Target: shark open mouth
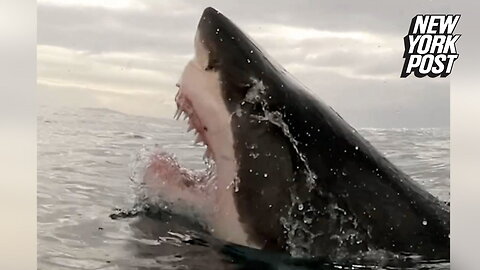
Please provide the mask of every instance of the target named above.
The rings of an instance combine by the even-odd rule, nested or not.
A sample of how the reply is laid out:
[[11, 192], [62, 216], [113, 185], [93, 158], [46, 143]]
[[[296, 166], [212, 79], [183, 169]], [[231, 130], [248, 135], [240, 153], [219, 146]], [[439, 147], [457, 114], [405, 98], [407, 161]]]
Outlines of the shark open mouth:
[[163, 151], [159, 151], [152, 155], [149, 159], [144, 178], [144, 184], [146, 185], [147, 197], [152, 198], [158, 198], [162, 201], [168, 203], [179, 202], [174, 197], [182, 198], [181, 194], [174, 194], [182, 191], [187, 194], [206, 193], [210, 187], [216, 175], [216, 169], [214, 157], [214, 153], [210, 146], [211, 144], [207, 136], [208, 128], [207, 126], [196, 111], [192, 102], [188, 95], [182, 91], [181, 84], [176, 84], [179, 89], [175, 97], [175, 101], [177, 105], [177, 109], [174, 115], [175, 120], [183, 120], [187, 122], [187, 133], [194, 133], [195, 137], [193, 144], [196, 145], [204, 146], [205, 150], [203, 156], [203, 160], [206, 166], [202, 169], [192, 169], [182, 166], [177, 159], [174, 154]]
[[[237, 227], [241, 231], [231, 191], [237, 172], [237, 164], [234, 152], [234, 142], [231, 127], [231, 114], [227, 109], [222, 95], [218, 73], [207, 70], [207, 63], [205, 62], [208, 52], [200, 41], [197, 33], [195, 40], [195, 55], [187, 64], [177, 84], [178, 91], [175, 97], [177, 108], [173, 118], [177, 120], [182, 119], [187, 122], [187, 133], [193, 133], [195, 137], [192, 144], [206, 147], [203, 157], [205, 168], [195, 170], [181, 166], [173, 154], [162, 151], [156, 153], [150, 157], [143, 179], [147, 197], [155, 203], [167, 204], [179, 212], [192, 212], [206, 220], [204, 223], [217, 224], [215, 231], [228, 238], [229, 232], [220, 233], [223, 228], [229, 228], [233, 226], [216, 222], [216, 218], [232, 215], [231, 221], [237, 223], [232, 227]], [[185, 209], [191, 203], [204, 206], [200, 214], [198, 210]], [[244, 243], [244, 236], [234, 241]]]
[[[192, 103], [188, 96], [179, 89], [175, 98], [177, 108], [173, 119], [187, 121], [187, 133], [194, 133], [193, 144], [203, 146], [205, 150], [202, 158], [206, 168], [198, 169], [192, 169], [182, 166], [178, 161], [174, 154], [162, 151], [156, 153], [150, 157], [149, 164], [143, 181], [147, 184], [150, 195], [159, 195], [164, 198], [167, 194], [163, 190], [169, 190], [169, 186], [173, 185], [181, 190], [186, 190], [193, 193], [200, 192], [207, 192], [211, 185], [216, 175], [216, 169], [214, 155], [207, 136], [208, 128], [203, 122], [200, 116], [196, 112]], [[180, 88], [180, 84], [176, 85]]]
[[[187, 201], [198, 195], [205, 197], [206, 193], [212, 194], [211, 189], [218, 188], [217, 181], [212, 181], [218, 175], [216, 161], [221, 160], [219, 165], [225, 168], [223, 176], [228, 179], [235, 174], [235, 160], [233, 156], [232, 137], [230, 129], [230, 115], [227, 111], [220, 93], [218, 76], [214, 73], [206, 71], [204, 59], [208, 53], [196, 36], [195, 41], [196, 54], [187, 64], [177, 84], [178, 91], [175, 97], [177, 108], [173, 119], [187, 121], [187, 133], [193, 132], [195, 137], [193, 143], [195, 145], [202, 145], [206, 148], [203, 157], [206, 168], [194, 170], [181, 166], [173, 154], [161, 151], [151, 156], [144, 179], [149, 195], [160, 196], [164, 201], [177, 203], [180, 199]], [[177, 194], [182, 191], [186, 194]], [[205, 198], [196, 198], [201, 201]]]

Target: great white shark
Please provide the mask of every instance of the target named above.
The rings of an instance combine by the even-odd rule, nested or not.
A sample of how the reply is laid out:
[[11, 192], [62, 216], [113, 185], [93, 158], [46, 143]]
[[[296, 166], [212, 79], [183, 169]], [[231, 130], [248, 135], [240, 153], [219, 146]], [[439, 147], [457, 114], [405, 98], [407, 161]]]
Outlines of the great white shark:
[[197, 141], [206, 144], [206, 154], [212, 165], [207, 173], [199, 173], [180, 166], [172, 156], [161, 152], [153, 156], [145, 172], [144, 183], [149, 191], [160, 195], [167, 202], [190, 209], [202, 219], [212, 234], [229, 242], [262, 249], [289, 253], [296, 256], [326, 256], [334, 259], [349, 254], [358, 254], [372, 250], [384, 250], [399, 254], [419, 255], [426, 259], [449, 259], [450, 241], [449, 206], [428, 192], [388, 160], [367, 141], [334, 110], [315, 96], [274, 61], [231, 21], [213, 8], [206, 8], [202, 14], [194, 40], [194, 57], [187, 64], [177, 85], [179, 89], [175, 99], [178, 107], [176, 117], [183, 115], [188, 118], [189, 130], [195, 130]]

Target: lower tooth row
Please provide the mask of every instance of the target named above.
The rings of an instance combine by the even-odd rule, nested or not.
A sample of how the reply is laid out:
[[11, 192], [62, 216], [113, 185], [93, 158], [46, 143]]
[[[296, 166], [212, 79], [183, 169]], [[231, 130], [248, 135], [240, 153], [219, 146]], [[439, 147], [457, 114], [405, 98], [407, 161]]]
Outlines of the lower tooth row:
[[207, 148], [205, 152], [204, 153], [203, 158], [205, 159], [206, 158], [210, 158], [211, 157], [211, 153], [209, 149]]

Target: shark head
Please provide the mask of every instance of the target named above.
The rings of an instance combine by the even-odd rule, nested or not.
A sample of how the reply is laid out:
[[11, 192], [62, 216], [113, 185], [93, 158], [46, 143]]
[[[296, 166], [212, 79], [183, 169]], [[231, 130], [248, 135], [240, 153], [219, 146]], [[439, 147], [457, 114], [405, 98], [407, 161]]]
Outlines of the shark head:
[[[194, 57], [187, 64], [177, 85], [179, 89], [176, 98], [178, 109], [176, 114], [177, 118], [184, 114], [188, 118], [189, 130], [194, 130], [197, 135], [196, 142], [202, 142], [207, 146], [206, 155], [214, 160], [218, 166], [227, 163], [232, 169], [237, 170], [242, 166], [238, 159], [242, 156], [249, 155], [256, 147], [256, 142], [239, 144], [249, 132], [268, 134], [272, 132], [266, 125], [252, 125], [253, 122], [260, 123], [263, 117], [275, 117], [275, 114], [265, 115], [265, 110], [284, 105], [275, 98], [274, 92], [280, 92], [286, 82], [277, 76], [286, 72], [279, 71], [277, 67], [248, 36], [226, 17], [213, 8], [208, 8], [202, 13], [194, 41]], [[249, 170], [255, 170], [249, 165]]]
[[202, 142], [207, 146], [206, 155], [213, 158], [217, 163], [234, 161], [239, 166], [238, 157], [250, 154], [256, 143], [239, 147], [238, 142], [254, 130], [258, 133], [278, 135], [278, 127], [273, 130], [264, 125], [256, 125], [263, 120], [269, 120], [270, 124], [279, 125], [279, 115], [286, 107], [285, 100], [288, 96], [292, 86], [297, 84], [294, 80], [290, 80], [286, 71], [270, 59], [248, 36], [226, 17], [215, 9], [209, 7], [205, 9], [200, 19], [194, 41], [194, 57], [187, 64], [177, 85], [180, 89], [175, 97], [178, 109], [176, 114], [177, 118], [184, 114], [188, 117], [189, 131], [194, 130], [197, 135], [196, 142]]
[[[240, 224], [239, 228], [247, 234], [246, 239], [256, 246], [277, 245], [278, 239], [270, 239], [249, 224], [258, 222], [259, 217], [266, 222], [262, 230], [268, 235], [273, 229], [278, 236], [284, 228], [278, 223], [280, 212], [285, 211], [290, 202], [288, 184], [283, 185], [276, 182], [286, 183], [293, 178], [295, 163], [299, 161], [292, 144], [288, 134], [288, 126], [282, 119], [290, 89], [297, 84], [288, 78], [286, 71], [272, 61], [248, 36], [226, 17], [213, 8], [207, 8], [202, 14], [194, 40], [194, 56], [187, 64], [177, 84], [179, 89], [175, 99], [178, 107], [177, 118], [184, 114], [188, 118], [189, 130], [193, 130], [197, 135], [196, 142], [203, 142], [206, 146], [206, 155], [215, 162], [215, 186], [217, 201], [223, 216], [231, 214]], [[264, 198], [260, 201], [253, 201], [258, 197]], [[272, 213], [275, 217], [263, 214]], [[256, 214], [251, 212], [258, 210]]]

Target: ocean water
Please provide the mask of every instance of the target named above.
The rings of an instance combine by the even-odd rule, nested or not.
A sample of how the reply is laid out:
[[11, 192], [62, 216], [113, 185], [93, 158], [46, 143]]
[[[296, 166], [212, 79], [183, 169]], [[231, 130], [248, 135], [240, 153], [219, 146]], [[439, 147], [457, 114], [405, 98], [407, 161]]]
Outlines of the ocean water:
[[[158, 146], [175, 154], [185, 167], [200, 169], [204, 167], [202, 159], [204, 148], [193, 145], [193, 135], [186, 133], [186, 125], [181, 121], [134, 116], [104, 109], [85, 108], [81, 109], [40, 107], [38, 118], [38, 269], [240, 269], [308, 269], [307, 265], [282, 263], [282, 259], [266, 253], [234, 246], [224, 246], [222, 242], [205, 235], [197, 225], [182, 217], [163, 213], [138, 214], [132, 208], [137, 197], [136, 186], [132, 179], [139, 162], [138, 157], [141, 152]], [[366, 128], [357, 130], [393, 162], [409, 174], [429, 191], [444, 201], [449, 201], [449, 130], [437, 128], [413, 129], [380, 129]], [[416, 267], [414, 269], [449, 269], [448, 262]], [[332, 268], [319, 266], [318, 269], [340, 269]], [[364, 269], [353, 266], [346, 269]]]

